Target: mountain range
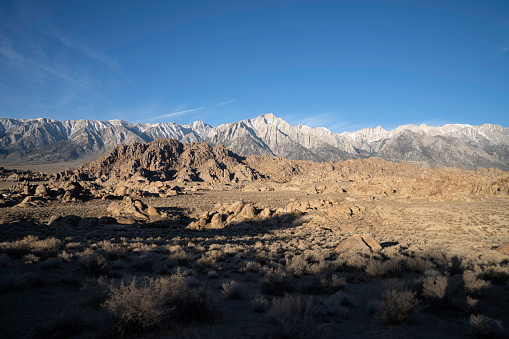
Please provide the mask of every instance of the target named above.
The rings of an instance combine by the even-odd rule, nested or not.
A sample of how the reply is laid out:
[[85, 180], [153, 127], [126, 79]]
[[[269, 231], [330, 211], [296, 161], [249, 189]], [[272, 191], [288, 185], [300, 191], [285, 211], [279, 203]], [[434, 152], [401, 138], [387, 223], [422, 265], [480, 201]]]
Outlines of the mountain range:
[[233, 123], [229, 123], [214, 127], [200, 121], [187, 125], [172, 123], [131, 123], [120, 120], [101, 121], [93, 120], [74, 120], [58, 121], [44, 118], [32, 119], [0, 118], [0, 164], [21, 167], [32, 164], [83, 162], [93, 160], [120, 144], [145, 143], [160, 138], [170, 138], [185, 142], [205, 142], [212, 146], [222, 145], [239, 155], [260, 155], [279, 156], [293, 160], [331, 161], [375, 157], [391, 161], [417, 164], [423, 167], [456, 167], [466, 169], [481, 167], [509, 170], [509, 128], [491, 124], [476, 126], [464, 124], [450, 124], [439, 127], [423, 125], [405, 125], [389, 131], [380, 127], [368, 128], [353, 132], [334, 133], [323, 127], [313, 128], [303, 125], [293, 126], [271, 113]]

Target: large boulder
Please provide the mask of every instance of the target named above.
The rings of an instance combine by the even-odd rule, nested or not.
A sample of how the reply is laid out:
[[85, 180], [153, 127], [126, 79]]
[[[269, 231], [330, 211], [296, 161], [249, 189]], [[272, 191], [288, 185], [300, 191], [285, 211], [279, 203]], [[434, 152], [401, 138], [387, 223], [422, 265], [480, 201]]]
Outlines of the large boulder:
[[360, 235], [356, 234], [340, 243], [336, 249], [337, 252], [356, 251], [370, 251], [377, 252], [382, 249], [381, 245], [371, 235], [367, 234]]
[[46, 196], [48, 195], [48, 191], [46, 186], [44, 185], [39, 185], [36, 187], [35, 194], [35, 195], [40, 196]]
[[359, 237], [351, 237], [341, 242], [335, 250], [338, 252], [357, 251], [370, 251], [370, 247]]
[[239, 216], [247, 218], [252, 218], [256, 217], [256, 210], [253, 205], [249, 204], [245, 205], [244, 206], [241, 211], [240, 210]]

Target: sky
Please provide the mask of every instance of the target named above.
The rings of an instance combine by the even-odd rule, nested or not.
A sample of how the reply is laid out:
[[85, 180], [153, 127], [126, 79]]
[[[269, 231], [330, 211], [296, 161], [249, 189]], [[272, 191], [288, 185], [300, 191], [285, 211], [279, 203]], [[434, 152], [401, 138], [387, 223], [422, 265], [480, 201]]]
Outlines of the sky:
[[200, 120], [214, 126], [272, 113], [292, 124], [326, 127], [337, 133], [379, 126], [389, 130], [405, 124], [425, 124], [435, 126], [452, 123], [509, 125], [509, 0], [395, 1], [266, 1], [262, 0], [212, 1], [93, 1], [47, 1], [1, 0], [0, 5], [0, 117], [23, 118], [122, 120], [141, 123], [173, 122], [185, 124]]

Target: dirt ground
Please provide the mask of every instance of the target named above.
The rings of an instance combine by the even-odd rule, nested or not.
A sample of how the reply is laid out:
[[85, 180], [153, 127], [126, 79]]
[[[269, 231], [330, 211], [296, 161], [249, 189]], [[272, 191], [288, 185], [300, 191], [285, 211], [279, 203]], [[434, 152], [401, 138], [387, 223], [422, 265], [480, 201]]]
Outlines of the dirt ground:
[[[332, 337], [461, 338], [469, 336], [507, 336], [509, 313], [509, 256], [494, 250], [497, 246], [509, 242], [509, 197], [474, 197], [443, 202], [426, 199], [385, 198], [375, 200], [350, 196], [344, 193], [308, 194], [295, 190], [251, 191], [230, 188], [222, 191], [206, 189], [188, 190], [169, 197], [139, 197], [140, 201], [168, 217], [121, 223], [110, 219], [100, 223], [51, 224], [52, 217], [74, 215], [81, 219], [107, 216], [112, 199], [89, 199], [65, 202], [49, 199], [38, 205], [0, 207], [0, 332], [2, 337], [175, 337], [220, 338], [227, 337]], [[239, 200], [253, 207], [257, 214], [268, 207], [271, 216], [239, 219], [219, 228], [189, 229], [191, 223]], [[356, 234], [370, 234], [381, 246], [381, 250], [337, 251], [338, 245]], [[312, 202], [303, 210], [291, 210], [287, 206]], [[182, 290], [180, 297], [171, 294], [171, 290]]]

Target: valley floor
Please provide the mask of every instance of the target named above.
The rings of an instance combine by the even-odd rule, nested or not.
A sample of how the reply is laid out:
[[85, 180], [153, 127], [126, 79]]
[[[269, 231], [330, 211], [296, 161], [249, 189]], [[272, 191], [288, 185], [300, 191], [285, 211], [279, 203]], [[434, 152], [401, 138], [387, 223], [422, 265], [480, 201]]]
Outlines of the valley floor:
[[[249, 191], [240, 189], [216, 190], [198, 188], [167, 197], [139, 197], [140, 201], [168, 217], [121, 223], [111, 217], [108, 208], [115, 199], [89, 199], [65, 202], [50, 199], [37, 205], [0, 207], [0, 333], [2, 337], [110, 337], [114, 336], [223, 338], [228, 337], [322, 337], [463, 338], [467, 336], [507, 336], [509, 325], [509, 256], [493, 249], [509, 241], [509, 197], [468, 197], [449, 201], [385, 198], [375, 200], [349, 196], [343, 193], [304, 194], [295, 190]], [[225, 216], [237, 200], [252, 207], [259, 215], [235, 219], [217, 228], [190, 229], [188, 225], [224, 212]], [[371, 234], [382, 249], [339, 251], [338, 245], [358, 234]], [[81, 222], [53, 223], [56, 216], [76, 215]], [[271, 210], [267, 217], [260, 217], [264, 209]]]

